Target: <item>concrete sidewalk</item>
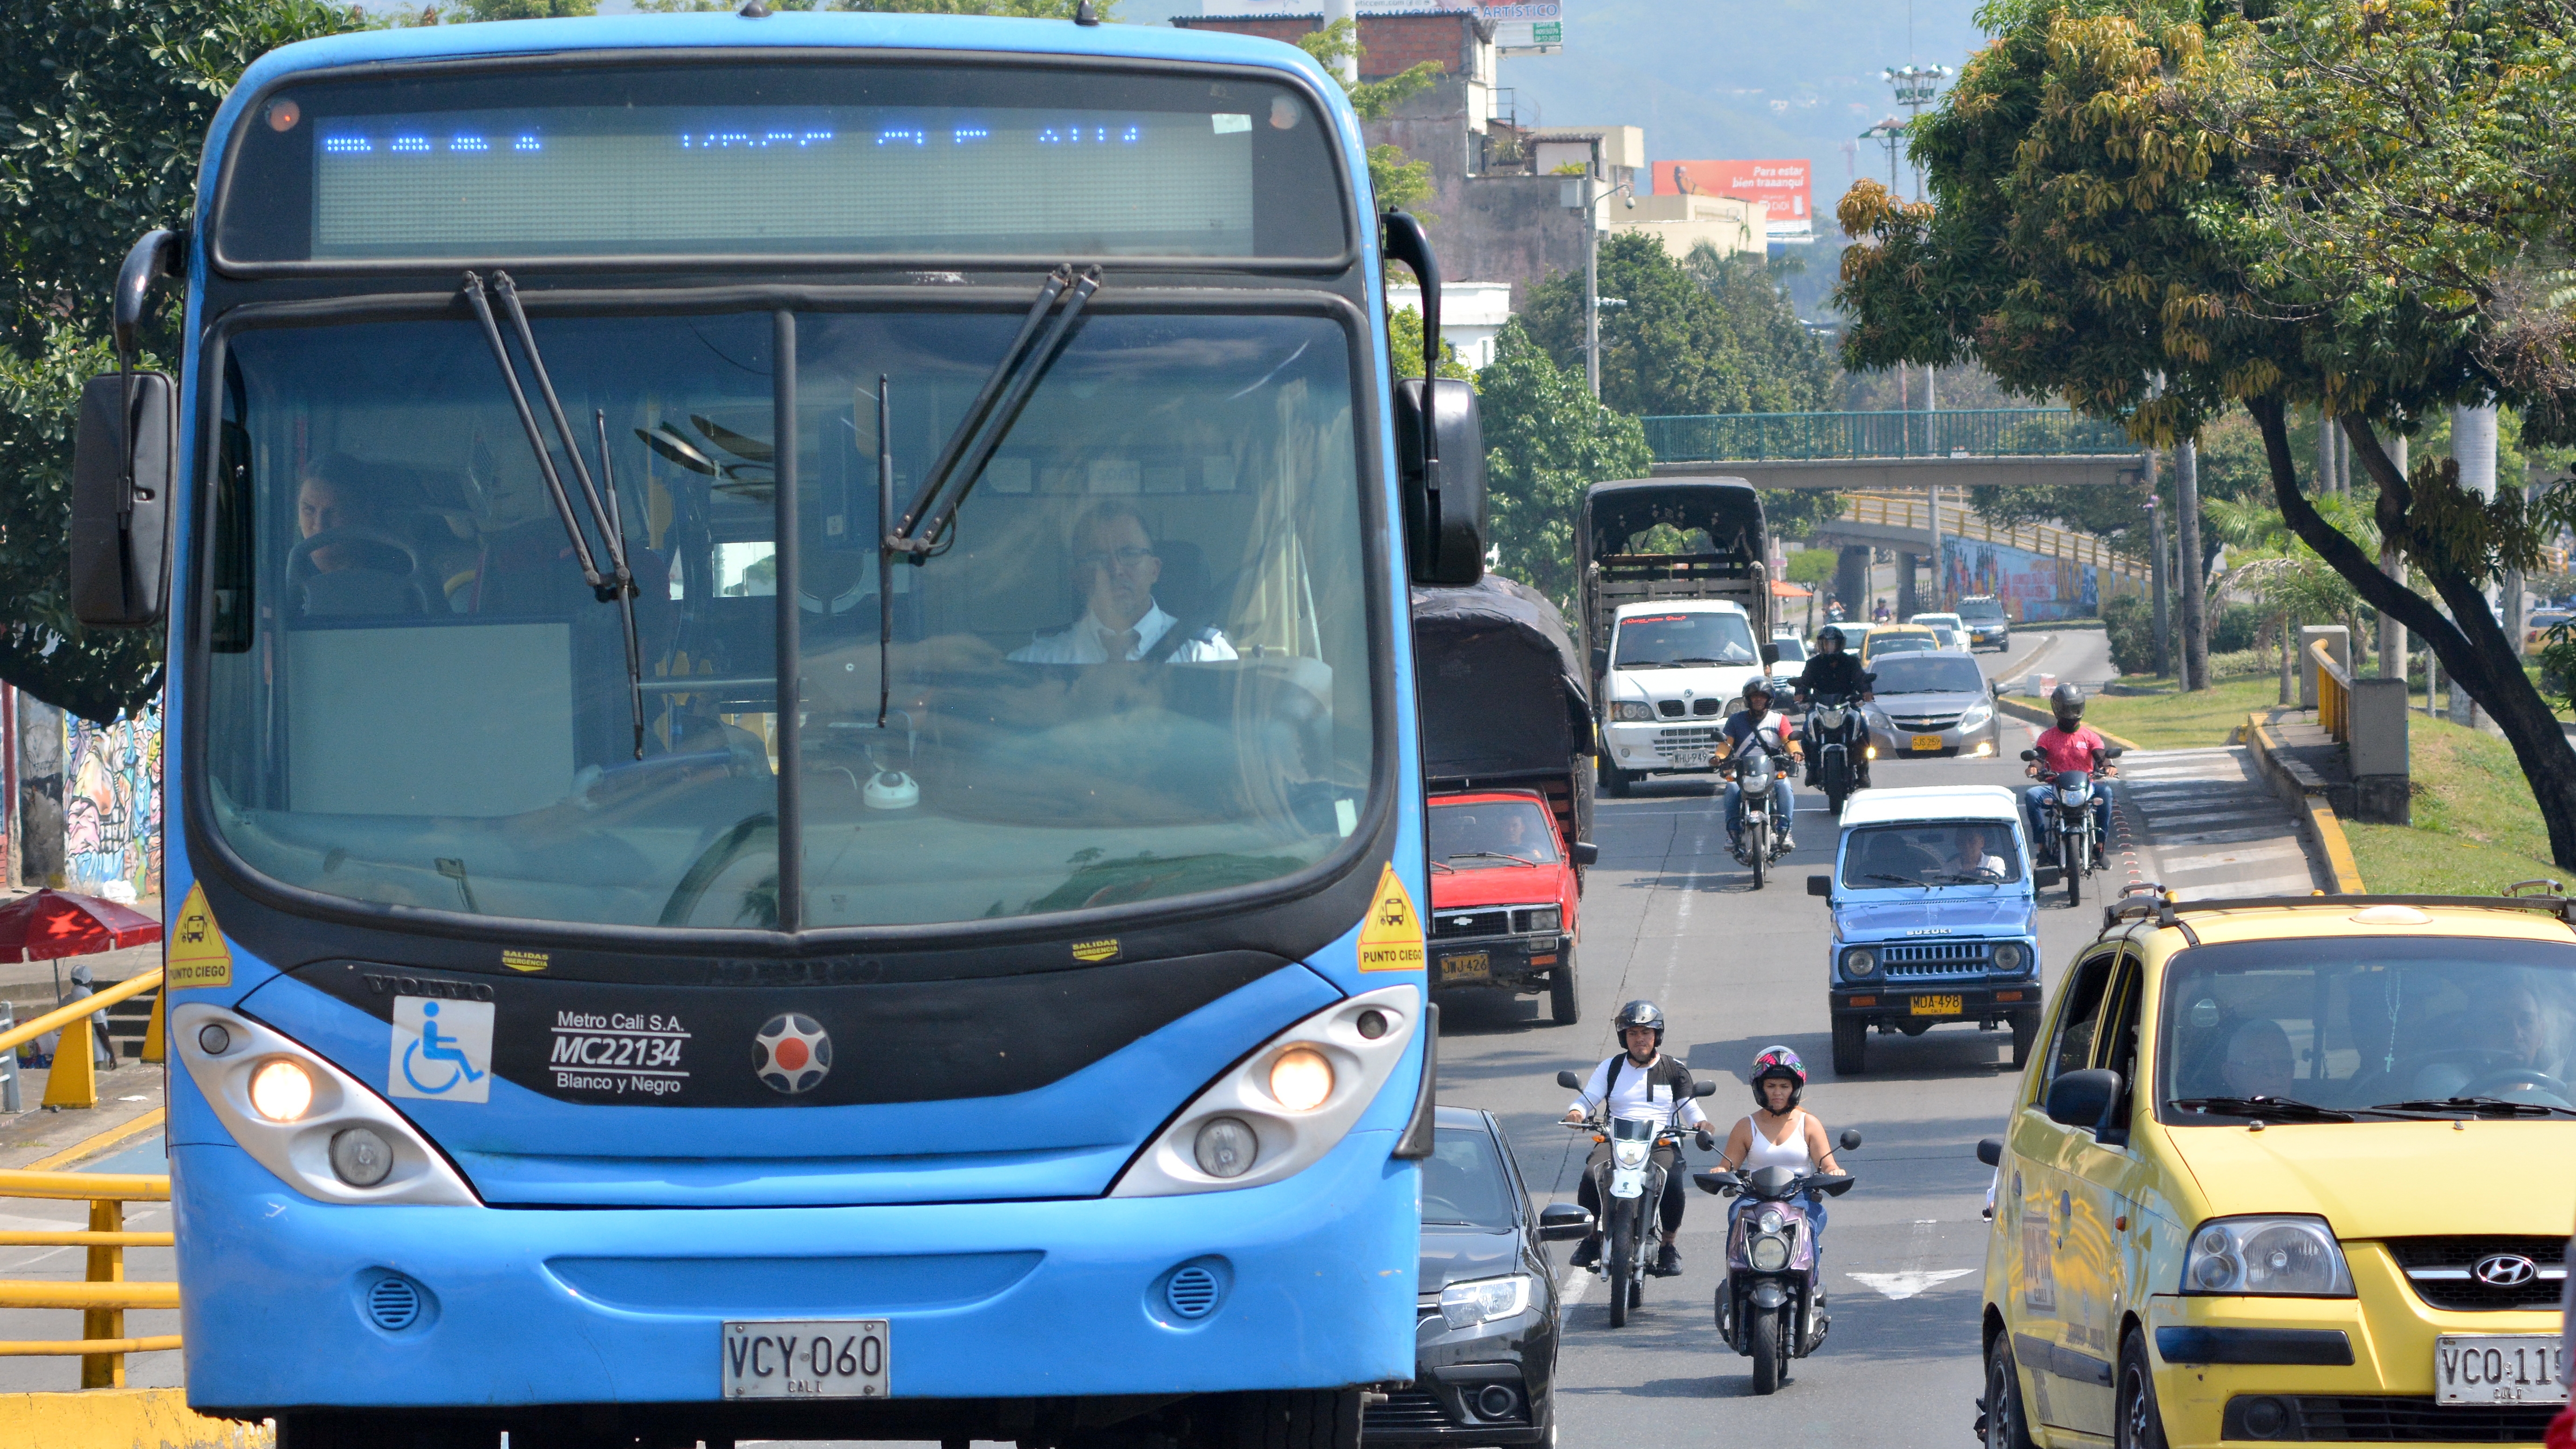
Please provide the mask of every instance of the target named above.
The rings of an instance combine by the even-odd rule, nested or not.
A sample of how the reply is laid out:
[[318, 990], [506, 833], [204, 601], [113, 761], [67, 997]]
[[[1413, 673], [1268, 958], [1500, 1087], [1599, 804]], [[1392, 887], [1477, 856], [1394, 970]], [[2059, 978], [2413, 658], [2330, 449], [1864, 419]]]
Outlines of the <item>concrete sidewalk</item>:
[[2271, 895], [2306, 895], [2315, 889], [2332, 889], [2332, 876], [2312, 856], [2298, 815], [2278, 796], [2242, 745], [2199, 749], [2126, 752], [2118, 762], [2121, 773], [2114, 785], [2113, 874], [2119, 883], [2102, 891], [2107, 901], [2128, 883], [2156, 881], [2183, 899]]

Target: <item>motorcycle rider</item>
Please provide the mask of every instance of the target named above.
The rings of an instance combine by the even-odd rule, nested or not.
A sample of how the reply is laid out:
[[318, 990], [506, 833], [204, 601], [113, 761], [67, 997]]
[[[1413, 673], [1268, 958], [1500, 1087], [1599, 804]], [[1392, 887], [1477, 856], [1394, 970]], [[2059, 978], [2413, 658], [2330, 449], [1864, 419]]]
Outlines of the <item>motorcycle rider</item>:
[[[1746, 707], [1728, 716], [1721, 726], [1730, 759], [1757, 730], [1771, 730], [1782, 743], [1792, 761], [1801, 758], [1801, 742], [1787, 717], [1772, 708], [1772, 688], [1768, 681], [1757, 677], [1745, 685], [1741, 696]], [[1782, 827], [1777, 847], [1784, 852], [1795, 848], [1793, 835], [1794, 803], [1791, 768], [1785, 767], [1774, 778], [1773, 793]], [[1742, 785], [1731, 777], [1724, 791], [1724, 818], [1732, 850], [1739, 844], [1743, 818]]]
[[[1823, 1122], [1804, 1112], [1801, 1103], [1808, 1076], [1796, 1051], [1783, 1044], [1764, 1048], [1753, 1060], [1750, 1083], [1756, 1111], [1736, 1123], [1718, 1160], [1718, 1170], [1748, 1172], [1771, 1166], [1785, 1166], [1798, 1173], [1841, 1172]], [[1821, 1193], [1803, 1193], [1801, 1203], [1813, 1225], [1819, 1254], [1827, 1218]], [[1823, 1295], [1820, 1287], [1817, 1307], [1823, 1309]]]
[[[2117, 775], [2117, 766], [2106, 759], [2107, 741], [2082, 721], [2084, 702], [2082, 693], [2073, 683], [2060, 683], [2050, 695], [2054, 725], [2035, 736], [2035, 749], [2041, 758], [2026, 764], [2025, 773], [2042, 782], [2025, 790], [2025, 812], [2032, 842], [2050, 839], [2055, 781], [2062, 772], [2082, 770], [2106, 777]], [[2096, 790], [2092, 802], [2097, 840], [2107, 846], [2111, 830], [2111, 808], [2107, 792]]]
[[[1713, 1145], [1708, 1123], [1693, 1094], [1693, 1080], [1685, 1064], [1659, 1051], [1665, 1028], [1665, 1016], [1653, 1001], [1641, 999], [1624, 1004], [1615, 1020], [1625, 1050], [1604, 1060], [1585, 1082], [1582, 1095], [1566, 1109], [1565, 1122], [1582, 1123], [1596, 1104], [1606, 1104], [1608, 1117], [1675, 1123], [1695, 1128], [1702, 1151]], [[1647, 1271], [1654, 1276], [1674, 1276], [1682, 1270], [1676, 1243], [1685, 1209], [1683, 1164], [1676, 1146], [1657, 1145], [1651, 1160], [1664, 1172], [1664, 1187], [1659, 1209], [1664, 1239], [1659, 1255]], [[1600, 1262], [1604, 1214], [1596, 1179], [1611, 1154], [1607, 1141], [1596, 1143], [1577, 1187], [1577, 1202], [1593, 1214], [1594, 1227], [1569, 1259], [1572, 1267], [1589, 1268]]]
[[[1801, 703], [1821, 693], [1850, 696], [1864, 702], [1871, 700], [1874, 675], [1862, 669], [1857, 658], [1845, 651], [1845, 637], [1841, 629], [1830, 624], [1816, 634], [1816, 653], [1808, 660], [1794, 688]], [[1854, 743], [1852, 763], [1854, 782], [1865, 788], [1869, 783], [1869, 760], [1865, 744]], [[1813, 785], [1819, 741], [1806, 737], [1809, 783]]]

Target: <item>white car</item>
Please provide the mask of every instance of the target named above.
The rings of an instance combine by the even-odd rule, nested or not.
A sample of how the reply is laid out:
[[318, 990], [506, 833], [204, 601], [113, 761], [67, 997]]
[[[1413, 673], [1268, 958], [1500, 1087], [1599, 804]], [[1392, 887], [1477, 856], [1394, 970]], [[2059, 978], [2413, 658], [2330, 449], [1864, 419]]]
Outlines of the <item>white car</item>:
[[1941, 649], [1945, 652], [1972, 653], [1968, 631], [1960, 615], [1953, 612], [1926, 612], [1913, 615], [1907, 621], [1912, 624], [1932, 628], [1941, 640]]
[[1744, 684], [1767, 673], [1747, 615], [1739, 604], [1716, 600], [1675, 600], [1622, 605], [1614, 617], [1607, 676], [1599, 688], [1602, 745], [1598, 775], [1605, 794], [1624, 796], [1635, 780], [1658, 773], [1710, 773], [1722, 751], [1720, 725], [1738, 707]]

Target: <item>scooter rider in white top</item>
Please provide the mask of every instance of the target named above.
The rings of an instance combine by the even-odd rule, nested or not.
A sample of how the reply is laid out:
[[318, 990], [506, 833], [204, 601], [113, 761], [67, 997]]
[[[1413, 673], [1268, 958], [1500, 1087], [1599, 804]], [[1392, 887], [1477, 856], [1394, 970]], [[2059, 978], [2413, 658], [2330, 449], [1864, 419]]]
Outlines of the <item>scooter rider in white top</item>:
[[[1659, 1052], [1666, 1019], [1653, 1001], [1639, 999], [1623, 1005], [1615, 1021], [1626, 1052], [1602, 1061], [1585, 1082], [1581, 1097], [1567, 1107], [1565, 1122], [1583, 1122], [1597, 1104], [1607, 1103], [1609, 1117], [1672, 1123], [1697, 1129], [1697, 1145], [1705, 1152], [1715, 1145], [1708, 1123], [1693, 1094], [1693, 1081], [1686, 1065]], [[1649, 1274], [1674, 1277], [1682, 1268], [1675, 1242], [1684, 1216], [1684, 1173], [1677, 1148], [1658, 1145], [1653, 1160], [1665, 1175], [1660, 1207], [1664, 1243]], [[1578, 1185], [1577, 1202], [1593, 1214], [1594, 1228], [1568, 1260], [1573, 1267], [1588, 1268], [1598, 1263], [1601, 1254], [1603, 1209], [1595, 1178], [1611, 1150], [1606, 1142], [1595, 1145]]]
[[[1717, 1164], [1720, 1171], [1752, 1171], [1775, 1165], [1801, 1172], [1840, 1173], [1825, 1126], [1800, 1106], [1808, 1077], [1797, 1053], [1785, 1044], [1765, 1048], [1753, 1061], [1750, 1083], [1757, 1110], [1735, 1124]], [[1827, 1214], [1820, 1194], [1802, 1194], [1802, 1203], [1814, 1226], [1820, 1255]], [[1750, 1206], [1752, 1199], [1742, 1199], [1740, 1206]]]

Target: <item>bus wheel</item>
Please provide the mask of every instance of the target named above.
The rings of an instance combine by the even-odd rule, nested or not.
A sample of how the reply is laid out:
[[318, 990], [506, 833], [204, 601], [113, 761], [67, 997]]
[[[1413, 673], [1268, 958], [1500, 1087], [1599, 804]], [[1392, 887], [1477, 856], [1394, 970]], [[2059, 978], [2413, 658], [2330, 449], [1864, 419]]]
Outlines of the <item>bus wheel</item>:
[[1361, 1389], [1249, 1392], [1233, 1396], [1232, 1412], [1221, 1421], [1224, 1432], [1205, 1441], [1210, 1449], [1356, 1449], [1360, 1441], [1363, 1397]]

